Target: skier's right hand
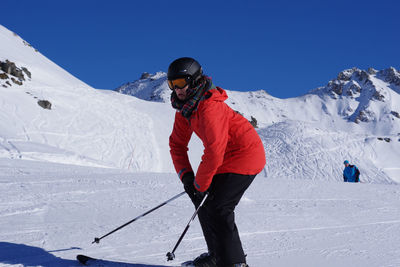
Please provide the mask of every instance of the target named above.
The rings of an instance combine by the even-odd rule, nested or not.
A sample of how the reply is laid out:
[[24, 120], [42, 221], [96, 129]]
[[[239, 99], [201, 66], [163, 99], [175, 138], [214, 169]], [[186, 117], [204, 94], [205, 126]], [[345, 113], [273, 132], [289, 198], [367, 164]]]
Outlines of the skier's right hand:
[[196, 207], [200, 204], [203, 197], [202, 196], [201, 197], [202, 193], [197, 191], [194, 186], [194, 181], [195, 177], [193, 172], [186, 172], [182, 178], [182, 184], [183, 182], [185, 192], [186, 192]]
[[182, 178], [182, 182], [184, 187], [185, 192], [188, 194], [191, 199], [195, 195], [194, 180], [194, 173], [192, 172], [188, 172], [184, 174]]

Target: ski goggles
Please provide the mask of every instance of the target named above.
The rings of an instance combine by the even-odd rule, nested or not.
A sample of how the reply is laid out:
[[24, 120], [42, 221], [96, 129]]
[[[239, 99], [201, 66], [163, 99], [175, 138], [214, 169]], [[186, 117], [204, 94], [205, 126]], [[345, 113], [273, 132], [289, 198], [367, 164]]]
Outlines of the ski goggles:
[[182, 77], [184, 78], [179, 78], [172, 80], [168, 80], [168, 85], [171, 90], [175, 90], [176, 88], [181, 89], [182, 89], [188, 85], [189, 83], [190, 78], [188, 77]]

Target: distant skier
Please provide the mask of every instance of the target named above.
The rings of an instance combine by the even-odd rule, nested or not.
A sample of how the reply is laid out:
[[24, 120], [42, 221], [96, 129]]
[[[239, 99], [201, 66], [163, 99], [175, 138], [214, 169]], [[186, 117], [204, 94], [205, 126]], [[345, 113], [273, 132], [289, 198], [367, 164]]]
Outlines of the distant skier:
[[358, 168], [354, 165], [350, 165], [348, 160], [345, 160], [344, 163], [345, 167], [343, 171], [343, 174], [344, 182], [359, 182], [359, 178], [360, 172]]
[[[201, 66], [195, 59], [185, 57], [173, 61], [168, 68], [168, 85], [172, 91], [171, 98], [172, 107], [177, 110], [172, 133], [169, 142], [171, 155], [176, 171], [182, 182], [185, 190], [197, 208], [207, 190], [210, 194], [205, 204], [199, 211], [198, 216], [208, 248], [208, 252], [201, 255], [194, 260], [194, 266], [221, 267], [247, 267], [246, 262], [234, 216], [234, 210], [240, 199], [255, 177], [264, 167], [266, 162], [264, 148], [260, 138], [251, 124], [242, 116], [230, 108], [224, 101], [228, 98], [226, 92], [213, 84], [211, 78], [203, 75]], [[193, 132], [202, 140], [204, 147], [204, 154], [195, 176], [190, 163], [187, 152], [189, 142]]]

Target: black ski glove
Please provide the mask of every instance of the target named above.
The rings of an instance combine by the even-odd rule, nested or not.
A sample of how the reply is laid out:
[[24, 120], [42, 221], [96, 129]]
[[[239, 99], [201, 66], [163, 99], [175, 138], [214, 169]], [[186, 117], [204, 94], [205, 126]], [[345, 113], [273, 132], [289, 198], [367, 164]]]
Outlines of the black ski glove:
[[182, 182], [184, 187], [185, 192], [188, 194], [192, 200], [195, 194], [195, 190], [196, 191], [193, 184], [194, 182], [194, 173], [192, 172], [188, 172], [184, 174], [182, 178]]
[[197, 190], [194, 186], [194, 178], [195, 180], [194, 173], [192, 172], [188, 172], [184, 174], [182, 178], [182, 184], [183, 182], [185, 192], [187, 193], [196, 207], [200, 204], [205, 195], [205, 192], [201, 192]]

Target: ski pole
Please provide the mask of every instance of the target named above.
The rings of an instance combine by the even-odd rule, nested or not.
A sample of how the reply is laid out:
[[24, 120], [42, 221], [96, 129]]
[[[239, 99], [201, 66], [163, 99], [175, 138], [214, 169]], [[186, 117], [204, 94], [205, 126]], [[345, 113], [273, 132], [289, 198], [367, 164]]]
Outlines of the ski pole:
[[179, 238], [175, 246], [172, 251], [173, 252], [169, 252], [166, 254], [167, 258], [168, 261], [172, 260], [175, 258], [175, 254], [174, 253], [177, 248], [182, 240], [184, 236], [188, 230], [192, 221], [193, 221], [198, 213], [199, 210], [203, 205], [208, 196], [208, 193], [206, 193], [200, 204], [190, 219], [183, 232]]
[[99, 238], [97, 236], [92, 243], [99, 243], [101, 239], [102, 239], [121, 229], [126, 226], [140, 218], [145, 216], [150, 213], [163, 206], [181, 196], [186, 193], [185, 192], [185, 191], [180, 193], [168, 200], [162, 203], [146, 212], [141, 215], [140, 215], [128, 222], [122, 225], [108, 233]]

